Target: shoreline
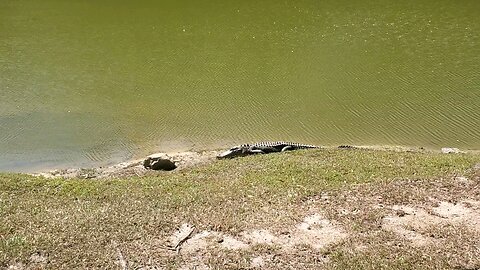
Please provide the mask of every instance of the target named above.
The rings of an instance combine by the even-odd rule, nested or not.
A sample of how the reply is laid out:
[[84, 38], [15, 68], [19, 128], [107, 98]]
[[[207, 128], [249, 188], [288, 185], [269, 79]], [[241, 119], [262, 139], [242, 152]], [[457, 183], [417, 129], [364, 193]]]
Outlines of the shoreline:
[[142, 159], [135, 159], [108, 166], [104, 166], [89, 168], [73, 168], [49, 170], [41, 171], [32, 173], [28, 173], [28, 175], [37, 176], [48, 178], [70, 178], [93, 179], [118, 178], [149, 176], [155, 175], [161, 173], [165, 173], [165, 171], [158, 171], [146, 169], [143, 166], [143, 161], [148, 157], [159, 157], [173, 161], [178, 167], [173, 171], [178, 171], [195, 166], [209, 163], [214, 161], [216, 156], [222, 151], [220, 150], [208, 150], [206, 151], [195, 151], [173, 152], [160, 152], [149, 155]]
[[[88, 168], [77, 167], [73, 168], [48, 170], [43, 170], [27, 174], [32, 176], [50, 178], [60, 178], [69, 179], [73, 178], [88, 179], [97, 179], [120, 178], [152, 176], [164, 173], [173, 173], [197, 166], [211, 163], [215, 161], [217, 155], [226, 149], [216, 150], [193, 151], [173, 152], [160, 152], [149, 155], [141, 159], [134, 159], [118, 163], [108, 166], [103, 166]], [[421, 147], [398, 146], [380, 145], [348, 145], [354, 149], [378, 151], [410, 152], [431, 153], [457, 154], [466, 153], [475, 153], [480, 152], [480, 150], [460, 150], [456, 148], [429, 149]], [[159, 157], [173, 161], [177, 165], [176, 169], [170, 172], [150, 170], [143, 167], [143, 161], [148, 157]], [[338, 146], [321, 146], [320, 150], [339, 149]]]

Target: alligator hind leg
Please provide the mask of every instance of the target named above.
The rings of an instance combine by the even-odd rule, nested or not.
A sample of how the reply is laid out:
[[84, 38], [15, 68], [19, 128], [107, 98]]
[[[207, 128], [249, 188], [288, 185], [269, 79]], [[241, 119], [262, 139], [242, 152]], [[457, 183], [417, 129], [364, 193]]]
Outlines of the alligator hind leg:
[[286, 146], [282, 148], [281, 152], [292, 150], [294, 150], [294, 147], [289, 145], [290, 146]]

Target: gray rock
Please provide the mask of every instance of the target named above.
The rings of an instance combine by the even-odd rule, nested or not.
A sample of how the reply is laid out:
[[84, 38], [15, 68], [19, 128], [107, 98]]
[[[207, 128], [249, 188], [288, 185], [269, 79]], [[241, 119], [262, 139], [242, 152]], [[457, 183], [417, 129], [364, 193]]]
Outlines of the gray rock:
[[159, 170], [170, 171], [176, 169], [177, 167], [173, 161], [159, 157], [149, 157], [144, 161], [143, 165], [146, 169]]

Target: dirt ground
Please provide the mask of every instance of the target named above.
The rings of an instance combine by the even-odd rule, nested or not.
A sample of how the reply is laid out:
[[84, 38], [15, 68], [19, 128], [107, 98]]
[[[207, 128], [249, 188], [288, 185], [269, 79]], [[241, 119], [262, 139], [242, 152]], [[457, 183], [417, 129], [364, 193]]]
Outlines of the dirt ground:
[[[379, 269], [378, 256], [385, 256], [385, 260], [392, 256], [419, 257], [422, 265], [432, 269], [452, 268], [457, 269], [480, 269], [480, 164], [471, 178], [456, 176], [450, 179], [407, 181], [400, 180], [388, 183], [367, 184], [322, 194], [299, 201], [296, 207], [303, 217], [288, 225], [276, 223], [243, 231], [237, 234], [226, 233], [219, 230], [205, 230], [197, 229], [194, 224], [184, 223], [168, 237], [155, 240], [151, 246], [165, 258], [174, 263], [171, 269], [219, 269], [211, 266], [220, 264], [229, 269], [315, 269], [319, 268], [352, 269], [350, 260], [360, 257], [366, 260], [358, 265], [359, 269]], [[124, 256], [119, 247], [117, 255], [117, 263], [122, 270], [127, 268], [129, 258]], [[242, 254], [243, 266], [239, 267], [239, 263], [228, 263], [230, 254]], [[151, 265], [139, 266], [135, 269], [165, 269], [152, 259]], [[343, 265], [330, 257], [340, 255], [349, 257]], [[399, 265], [397, 269], [415, 269], [417, 265]], [[374, 264], [368, 265], [370, 258]], [[43, 259], [35, 257], [39, 262]]]
[[[449, 266], [453, 265], [455, 269], [480, 269], [480, 172], [471, 179], [461, 176], [445, 182], [425, 182], [405, 183], [401, 181], [382, 185], [378, 187], [367, 185], [351, 190], [345, 190], [308, 199], [300, 204], [298, 209], [305, 213], [304, 218], [292, 226], [280, 227], [276, 224], [241, 232], [238, 236], [210, 230], [197, 230], [193, 224], [184, 224], [167, 239], [163, 240], [172, 257], [179, 256], [183, 264], [179, 269], [209, 269], [210, 255], [217, 253], [219, 249], [234, 251], [243, 251], [250, 254], [248, 269], [279, 269], [286, 267], [312, 269], [318, 267], [344, 268], [329, 261], [329, 255], [339, 250], [354, 257], [363, 253], [367, 255], [382, 250], [395, 250], [395, 252], [416, 253], [420, 256], [430, 255], [432, 262], [438, 256], [446, 256]], [[306, 250], [311, 250], [323, 254], [318, 261], [304, 263], [296, 257]], [[431, 264], [436, 269], [446, 266]]]
[[[480, 269], [480, 161], [476, 155], [399, 153], [355, 150], [329, 150], [256, 157], [215, 163], [177, 174], [168, 172], [152, 177], [105, 181], [74, 180], [63, 182], [43, 182], [24, 192], [23, 186], [7, 189], [5, 194], [15, 194], [31, 200], [31, 206], [46, 201], [45, 212], [24, 206], [12, 213], [10, 226], [18, 232], [31, 233], [23, 226], [17, 226], [18, 222], [28, 225], [33, 217], [43, 224], [38, 226], [47, 238], [56, 233], [50, 227], [66, 228], [62, 239], [49, 239], [39, 251], [8, 261], [7, 269], [41, 269], [56, 265], [108, 265], [114, 261], [115, 269]], [[211, 152], [166, 156], [182, 162], [181, 170], [200, 164], [211, 163], [217, 152]], [[119, 171], [144, 170], [140, 163], [131, 163]], [[90, 261], [65, 261], [65, 257], [75, 259], [77, 249], [85, 254], [78, 255]], [[52, 243], [76, 244], [57, 251]], [[96, 246], [97, 250], [85, 250], [85, 242]], [[61, 188], [69, 188], [63, 193], [50, 193]], [[112, 177], [106, 171], [100, 177]], [[64, 199], [63, 203], [55, 204], [57, 199]], [[18, 241], [13, 234], [10, 241]], [[336, 180], [345, 182], [332, 185]]]
[[[111, 178], [136, 177], [143, 176], [153, 176], [163, 172], [154, 171], [146, 169], [143, 166], [144, 159], [137, 159], [105, 167], [89, 168], [73, 168], [60, 170], [56, 170], [34, 173], [31, 175], [38, 176], [42, 176], [48, 178], [80, 178], [87, 179], [98, 178], [96, 179]], [[159, 157], [173, 161], [177, 166], [176, 171], [208, 163], [214, 161], [216, 156], [222, 151], [207, 151], [197, 152], [189, 151], [187, 152], [157, 153], [147, 156], [150, 157]]]

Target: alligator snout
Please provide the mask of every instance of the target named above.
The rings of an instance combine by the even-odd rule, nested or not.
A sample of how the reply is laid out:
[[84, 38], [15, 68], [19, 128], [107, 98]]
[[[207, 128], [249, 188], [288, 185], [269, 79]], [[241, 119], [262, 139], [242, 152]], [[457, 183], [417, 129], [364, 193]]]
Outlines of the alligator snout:
[[216, 156], [218, 157], [215, 158], [220, 159], [230, 158], [234, 156], [234, 151], [230, 150], [226, 150], [228, 151], [223, 152]]

